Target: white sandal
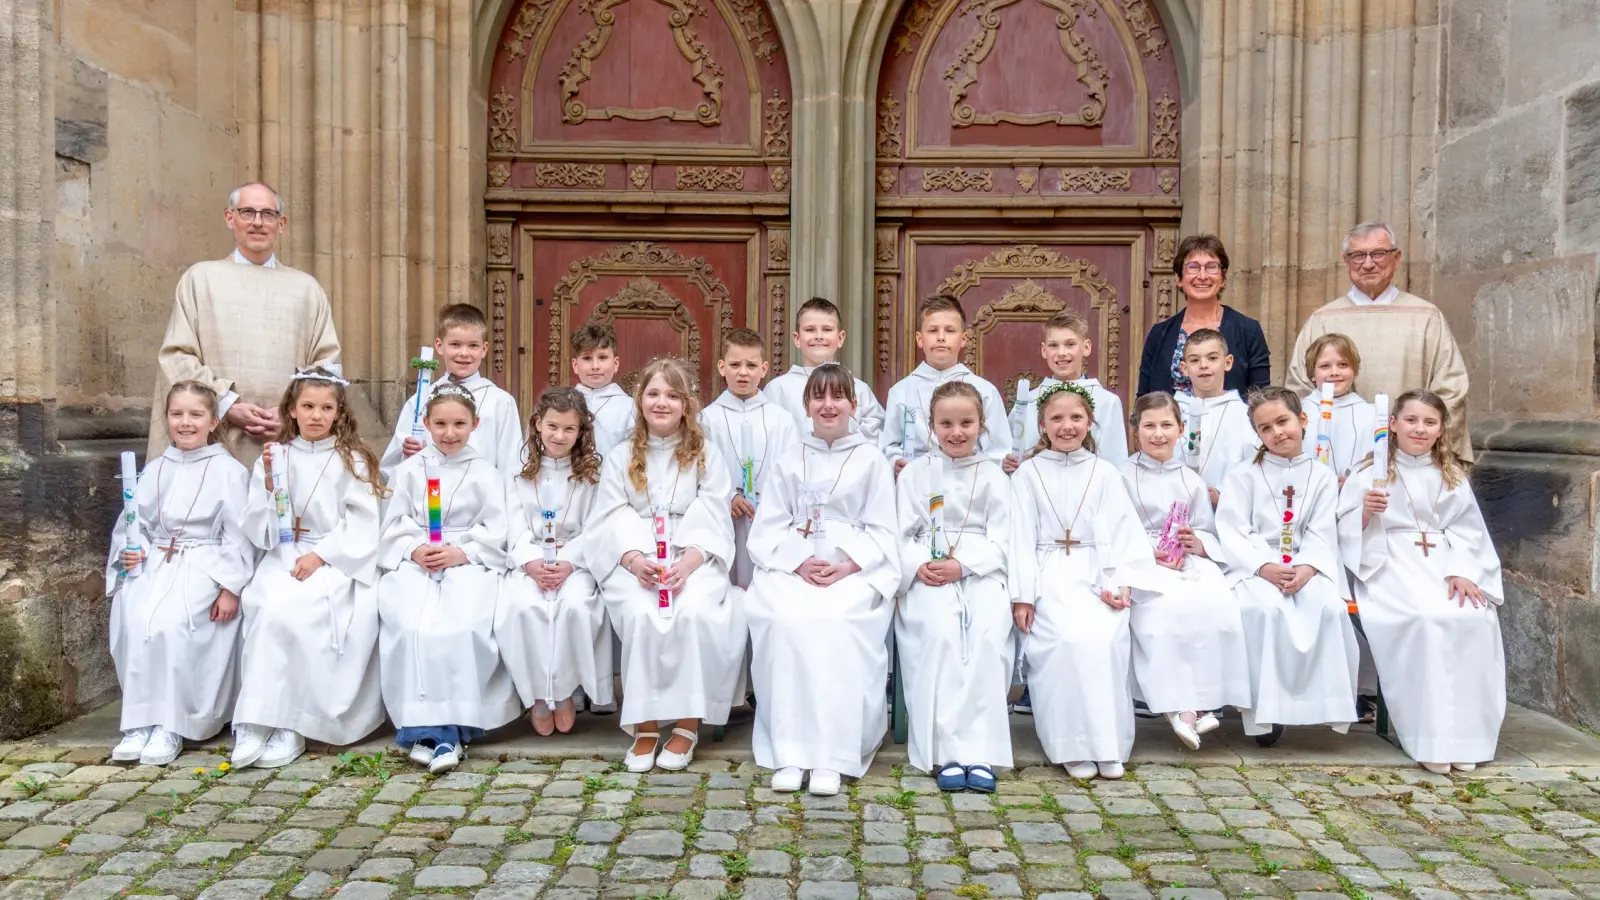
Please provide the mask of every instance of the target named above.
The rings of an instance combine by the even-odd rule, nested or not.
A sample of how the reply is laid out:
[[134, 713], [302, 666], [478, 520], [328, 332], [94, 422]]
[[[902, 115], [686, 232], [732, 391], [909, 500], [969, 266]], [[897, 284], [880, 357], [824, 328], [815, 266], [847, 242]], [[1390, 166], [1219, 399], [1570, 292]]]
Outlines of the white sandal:
[[678, 753], [664, 749], [660, 753], [655, 762], [656, 766], [666, 771], [680, 771], [686, 769], [692, 761], [699, 738], [698, 731], [682, 728], [672, 728], [672, 734], [686, 738], [690, 741], [688, 749], [682, 753]]
[[634, 754], [630, 747], [630, 751], [625, 757], [624, 763], [627, 772], [639, 774], [648, 773], [655, 766], [657, 751], [661, 745], [659, 732], [637, 732], [635, 736], [635, 743], [641, 739], [650, 738], [653, 742], [648, 752], [641, 754]]

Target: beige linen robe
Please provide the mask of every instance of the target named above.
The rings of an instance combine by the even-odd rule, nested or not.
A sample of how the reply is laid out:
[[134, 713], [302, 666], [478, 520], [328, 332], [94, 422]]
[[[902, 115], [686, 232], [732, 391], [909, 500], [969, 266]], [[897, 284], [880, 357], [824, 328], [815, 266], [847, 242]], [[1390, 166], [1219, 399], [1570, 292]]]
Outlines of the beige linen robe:
[[[159, 354], [147, 459], [157, 457], [169, 443], [165, 425], [165, 395], [173, 383], [192, 379], [212, 386], [220, 396], [231, 390], [245, 401], [275, 410], [296, 368], [338, 361], [340, 349], [327, 296], [313, 276], [280, 263], [275, 267], [243, 265], [226, 258], [196, 263], [185, 272], [177, 286], [174, 307]], [[238, 461], [250, 467], [260, 455], [263, 443], [225, 422], [219, 428], [221, 441]]]
[[1305, 351], [1316, 338], [1329, 333], [1342, 333], [1353, 340], [1362, 357], [1356, 391], [1367, 398], [1378, 392], [1389, 394], [1391, 401], [1409, 389], [1424, 388], [1438, 394], [1445, 403], [1450, 417], [1449, 437], [1456, 454], [1468, 462], [1473, 459], [1466, 419], [1466, 401], [1469, 385], [1463, 357], [1441, 310], [1426, 300], [1400, 290], [1391, 304], [1356, 305], [1346, 294], [1315, 310], [1301, 329], [1290, 357], [1286, 386], [1303, 396], [1313, 389], [1304, 365]]

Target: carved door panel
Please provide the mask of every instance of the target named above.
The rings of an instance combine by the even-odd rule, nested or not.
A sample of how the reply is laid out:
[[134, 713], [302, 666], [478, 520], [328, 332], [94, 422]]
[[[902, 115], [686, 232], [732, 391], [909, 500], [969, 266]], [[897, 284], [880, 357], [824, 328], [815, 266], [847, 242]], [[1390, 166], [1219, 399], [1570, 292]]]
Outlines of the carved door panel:
[[691, 358], [699, 367], [703, 398], [721, 391], [713, 368], [727, 330], [749, 326], [772, 338], [775, 368], [784, 358], [788, 305], [789, 77], [787, 63], [764, 0], [517, 0], [496, 51], [489, 88], [488, 292], [495, 323], [495, 375], [526, 409], [546, 385], [571, 383], [568, 344], [570, 332], [589, 321], [607, 322], [617, 328], [624, 375], [661, 353]]
[[1144, 333], [1158, 316], [1170, 315], [1176, 294], [1169, 267], [1179, 219], [1178, 79], [1163, 28], [1148, 0], [909, 0], [890, 35], [877, 85], [876, 382], [882, 390], [916, 365], [914, 310], [919, 299], [941, 291], [961, 297], [971, 327], [967, 362], [1012, 397], [1017, 377], [1048, 375], [1039, 353], [1043, 320], [1064, 307], [1087, 316], [1096, 348], [1088, 370], [1125, 397], [1133, 390]]

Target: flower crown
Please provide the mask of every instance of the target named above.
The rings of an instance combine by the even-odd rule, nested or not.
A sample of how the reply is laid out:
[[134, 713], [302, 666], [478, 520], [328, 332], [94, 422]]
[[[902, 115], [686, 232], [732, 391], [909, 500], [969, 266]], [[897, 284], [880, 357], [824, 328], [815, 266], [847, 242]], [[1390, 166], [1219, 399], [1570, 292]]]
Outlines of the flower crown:
[[313, 381], [332, 384], [347, 388], [351, 383], [342, 377], [342, 367], [337, 363], [325, 363], [320, 366], [311, 367], [296, 371], [291, 377], [291, 382], [298, 381]]
[[438, 383], [432, 388], [431, 396], [436, 398], [441, 397], [452, 397], [464, 399], [475, 406], [475, 399], [471, 391], [456, 383], [447, 381]]
[[1037, 396], [1037, 403], [1041, 410], [1053, 396], [1062, 392], [1070, 392], [1081, 398], [1091, 413], [1094, 412], [1095, 405], [1089, 390], [1075, 383], [1060, 382], [1047, 387]]

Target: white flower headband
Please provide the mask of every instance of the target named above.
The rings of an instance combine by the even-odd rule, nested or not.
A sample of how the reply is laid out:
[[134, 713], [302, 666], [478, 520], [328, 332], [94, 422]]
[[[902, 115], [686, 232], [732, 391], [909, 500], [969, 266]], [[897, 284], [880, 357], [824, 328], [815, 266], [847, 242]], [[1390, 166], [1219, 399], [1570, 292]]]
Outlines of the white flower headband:
[[342, 366], [337, 363], [327, 363], [320, 366], [297, 371], [291, 377], [291, 382], [307, 380], [333, 384], [343, 387], [348, 387], [350, 382], [342, 377]]

